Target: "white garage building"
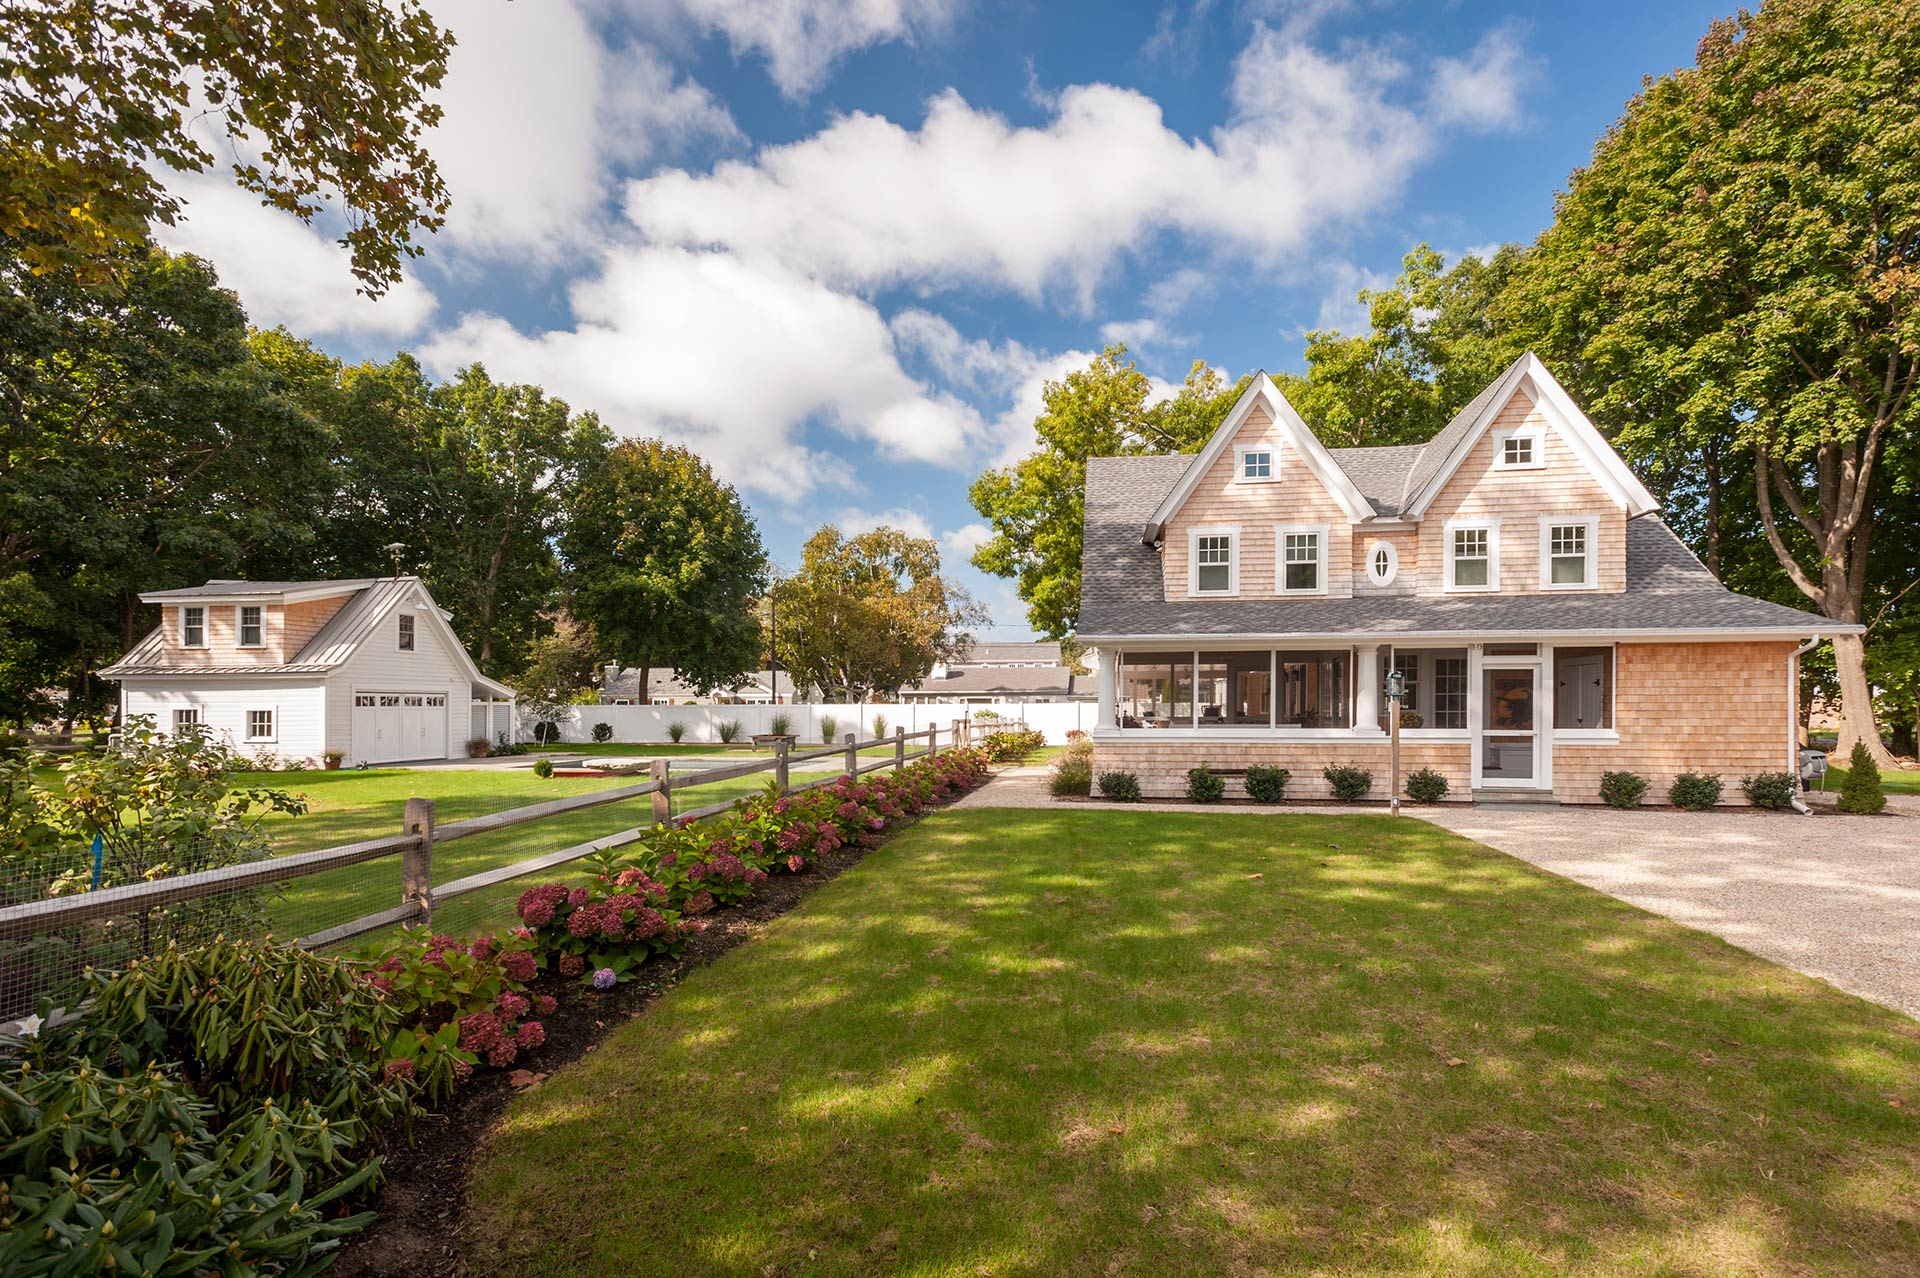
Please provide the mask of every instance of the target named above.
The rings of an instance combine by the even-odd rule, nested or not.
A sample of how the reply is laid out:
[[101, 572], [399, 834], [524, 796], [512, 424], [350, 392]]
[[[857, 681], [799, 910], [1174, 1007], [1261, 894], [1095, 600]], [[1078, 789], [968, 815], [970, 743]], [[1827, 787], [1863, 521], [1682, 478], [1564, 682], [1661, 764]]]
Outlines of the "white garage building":
[[164, 732], [195, 723], [243, 752], [319, 762], [325, 750], [338, 750], [348, 766], [464, 757], [469, 738], [514, 739], [514, 690], [481, 674], [418, 577], [295, 582], [208, 581], [204, 586], [144, 593], [141, 600], [162, 606], [162, 622], [118, 661], [98, 673], [120, 682], [122, 719], [149, 715]]

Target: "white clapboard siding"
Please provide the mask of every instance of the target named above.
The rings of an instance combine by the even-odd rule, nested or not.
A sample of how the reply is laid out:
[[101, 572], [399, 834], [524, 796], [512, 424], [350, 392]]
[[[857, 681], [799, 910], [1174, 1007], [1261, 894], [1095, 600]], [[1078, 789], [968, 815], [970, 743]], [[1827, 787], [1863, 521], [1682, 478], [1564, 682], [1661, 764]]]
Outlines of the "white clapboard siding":
[[447, 757], [462, 756], [469, 731], [468, 721], [471, 687], [463, 667], [443, 642], [440, 627], [430, 624], [424, 609], [416, 610], [415, 649], [409, 652], [398, 650], [398, 609], [389, 612], [344, 663], [331, 672], [327, 682], [328, 746], [342, 751], [349, 767], [360, 762], [370, 743], [353, 741], [355, 693], [413, 693], [444, 694], [447, 699]]
[[[126, 716], [151, 716], [162, 731], [171, 731], [174, 709], [196, 708], [207, 731], [245, 753], [269, 751], [284, 758], [305, 759], [317, 764], [325, 747], [326, 700], [323, 680], [227, 679], [128, 679], [122, 681]], [[275, 726], [274, 740], [254, 742], [246, 740], [248, 710], [274, 710]]]

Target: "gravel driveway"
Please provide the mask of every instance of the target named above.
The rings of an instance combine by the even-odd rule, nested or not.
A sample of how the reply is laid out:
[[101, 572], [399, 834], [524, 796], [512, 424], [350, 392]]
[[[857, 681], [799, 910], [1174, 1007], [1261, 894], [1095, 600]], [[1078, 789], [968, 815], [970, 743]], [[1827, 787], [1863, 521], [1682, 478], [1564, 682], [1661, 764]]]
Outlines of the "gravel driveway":
[[1834, 984], [1840, 988], [1920, 1018], [1920, 820], [1908, 813], [1875, 817], [1799, 816], [1736, 810], [1705, 813], [1587, 809], [1512, 811], [1483, 807], [1419, 811], [1421, 816], [1450, 830]]

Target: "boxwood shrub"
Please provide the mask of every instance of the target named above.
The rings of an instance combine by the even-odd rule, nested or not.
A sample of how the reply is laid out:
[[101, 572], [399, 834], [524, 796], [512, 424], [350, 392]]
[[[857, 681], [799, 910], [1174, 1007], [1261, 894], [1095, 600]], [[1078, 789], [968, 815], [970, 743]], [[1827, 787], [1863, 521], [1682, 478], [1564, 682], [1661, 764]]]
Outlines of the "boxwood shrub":
[[1246, 770], [1245, 787], [1250, 798], [1263, 803], [1277, 803], [1283, 800], [1285, 787], [1291, 774], [1286, 768], [1251, 765]]
[[1722, 791], [1722, 783], [1718, 775], [1683, 772], [1677, 776], [1668, 791], [1669, 802], [1682, 809], [1696, 811], [1710, 808], [1719, 802]]
[[1370, 771], [1349, 765], [1329, 765], [1323, 769], [1323, 776], [1331, 786], [1334, 798], [1341, 801], [1354, 801], [1364, 797], [1371, 789], [1374, 777]]
[[1606, 771], [1601, 775], [1600, 796], [1607, 805], [1619, 809], [1630, 809], [1639, 807], [1650, 784], [1645, 778], [1630, 771]]
[[1751, 804], [1763, 809], [1782, 810], [1790, 808], [1796, 790], [1796, 781], [1793, 773], [1780, 771], [1763, 773], [1743, 778], [1740, 784], [1741, 791]]
[[1106, 798], [1120, 802], [1138, 802], [1141, 796], [1139, 780], [1136, 774], [1130, 772], [1114, 770], [1101, 773], [1098, 779], [1100, 793]]
[[536, 760], [533, 766], [533, 773], [538, 777], [544, 779], [552, 777], [554, 770], [551, 760], [544, 758]]
[[1225, 780], [1205, 766], [1201, 766], [1188, 770], [1187, 797], [1194, 802], [1207, 803], [1216, 802], [1223, 797], [1225, 790]]
[[1440, 802], [1448, 792], [1450, 787], [1446, 776], [1431, 768], [1421, 768], [1408, 775], [1405, 785], [1405, 793], [1416, 802], [1429, 804]]

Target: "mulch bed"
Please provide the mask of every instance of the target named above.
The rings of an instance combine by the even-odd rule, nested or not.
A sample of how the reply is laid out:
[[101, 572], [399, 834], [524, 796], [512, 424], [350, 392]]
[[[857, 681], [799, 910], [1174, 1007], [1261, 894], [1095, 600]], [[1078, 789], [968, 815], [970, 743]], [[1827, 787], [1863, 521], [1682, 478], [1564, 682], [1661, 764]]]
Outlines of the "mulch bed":
[[[469, 1272], [461, 1254], [466, 1222], [466, 1183], [469, 1167], [516, 1090], [509, 1081], [517, 1071], [482, 1069], [456, 1095], [447, 1109], [426, 1114], [414, 1121], [411, 1143], [400, 1143], [385, 1156], [382, 1187], [367, 1205], [379, 1213], [374, 1224], [348, 1239], [328, 1273], [333, 1278], [414, 1278], [428, 1274], [456, 1278]], [[529, 989], [555, 995], [560, 1004], [552, 1015], [541, 1018], [547, 1037], [542, 1047], [520, 1053], [517, 1068], [547, 1074], [591, 1052], [622, 1022], [637, 1016], [694, 970], [759, 934], [767, 922], [792, 909], [820, 886], [858, 863], [871, 850], [915, 821], [911, 817], [891, 826], [867, 845], [845, 846], [812, 861], [803, 873], [771, 876], [743, 904], [708, 914], [709, 929], [691, 941], [680, 959], [655, 959], [641, 968], [637, 977], [602, 995], [582, 988], [578, 981], [544, 973]]]

